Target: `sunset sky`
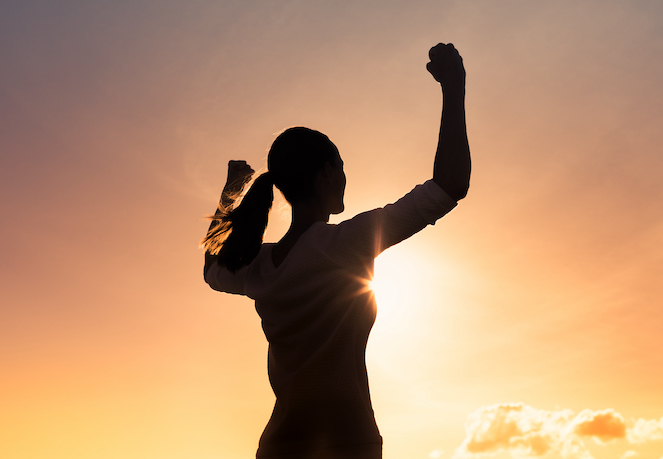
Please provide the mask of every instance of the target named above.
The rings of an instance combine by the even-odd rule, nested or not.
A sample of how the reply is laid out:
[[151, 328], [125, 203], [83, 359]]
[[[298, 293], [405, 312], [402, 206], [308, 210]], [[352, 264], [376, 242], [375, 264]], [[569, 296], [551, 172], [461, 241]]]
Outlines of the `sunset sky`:
[[[277, 132], [296, 124], [324, 131], [339, 147], [347, 173], [346, 209], [333, 223], [393, 201], [431, 176], [442, 100], [439, 86], [425, 70], [428, 48], [439, 42], [453, 42], [463, 57], [467, 73], [467, 124], [473, 159], [472, 185], [468, 197], [445, 218], [377, 258], [376, 266], [377, 320], [368, 345], [367, 358], [373, 403], [384, 444], [384, 459], [568, 458], [573, 459], [663, 459], [663, 3], [659, 0], [356, 0], [92, 1], [1, 0], [0, 17], [0, 458], [12, 459], [251, 459], [274, 403], [266, 372], [266, 342], [251, 300], [212, 291], [202, 280], [203, 254], [198, 247], [223, 186], [228, 159], [245, 159], [257, 170], [265, 166], [266, 152]], [[272, 212], [265, 240], [277, 241], [288, 226], [289, 213], [281, 198]]]

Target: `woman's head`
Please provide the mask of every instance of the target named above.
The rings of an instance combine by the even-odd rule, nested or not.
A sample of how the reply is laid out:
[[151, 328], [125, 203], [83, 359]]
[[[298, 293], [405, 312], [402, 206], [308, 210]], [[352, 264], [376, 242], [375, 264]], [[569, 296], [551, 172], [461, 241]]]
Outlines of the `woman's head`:
[[325, 212], [336, 214], [343, 211], [343, 198], [345, 186], [345, 175], [343, 171], [343, 163], [336, 147], [323, 133], [303, 127], [292, 127], [280, 134], [273, 143], [268, 156], [268, 172], [261, 175], [256, 179], [238, 206], [232, 209], [225, 209], [218, 215], [211, 218], [219, 223], [208, 234], [201, 244], [211, 253], [219, 255], [219, 261], [233, 272], [250, 263], [257, 255], [261, 246], [273, 198], [272, 184], [280, 190], [291, 205], [312, 199]]
[[[331, 142], [327, 136], [318, 131], [303, 127], [292, 127], [281, 133], [275, 140], [270, 149], [268, 157], [268, 169], [275, 185], [283, 194], [287, 201], [292, 204], [310, 197], [315, 193], [316, 181], [320, 172], [328, 168], [339, 168], [342, 175], [342, 162], [337, 147]], [[345, 179], [343, 174], [343, 190], [345, 185]]]

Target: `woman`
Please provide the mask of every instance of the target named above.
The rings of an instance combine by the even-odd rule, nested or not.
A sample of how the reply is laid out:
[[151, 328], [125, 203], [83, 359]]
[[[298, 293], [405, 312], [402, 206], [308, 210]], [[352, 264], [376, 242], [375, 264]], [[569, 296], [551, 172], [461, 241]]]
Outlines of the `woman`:
[[[376, 459], [382, 457], [382, 440], [375, 421], [371, 404], [365, 362], [365, 347], [376, 315], [375, 300], [368, 283], [372, 277], [374, 259], [380, 252], [417, 232], [449, 212], [466, 194], [469, 186], [470, 158], [465, 123], [465, 74], [461, 57], [452, 45], [439, 44], [430, 50], [427, 68], [443, 88], [443, 113], [432, 179], [421, 185], [393, 204], [361, 214], [337, 225], [327, 224], [329, 216], [344, 211], [343, 198], [346, 180], [340, 155], [335, 145], [322, 133], [301, 127], [290, 128], [277, 137], [268, 154], [268, 171], [257, 178], [238, 207], [232, 209], [233, 200], [254, 172], [244, 161], [230, 161], [227, 181], [219, 208], [205, 240], [205, 280], [215, 290], [248, 296], [254, 300], [269, 344], [268, 371], [276, 402], [272, 415], [260, 439], [257, 457], [285, 459]], [[261, 243], [273, 197], [272, 185], [278, 188], [292, 207], [292, 223], [284, 237], [276, 244]]]

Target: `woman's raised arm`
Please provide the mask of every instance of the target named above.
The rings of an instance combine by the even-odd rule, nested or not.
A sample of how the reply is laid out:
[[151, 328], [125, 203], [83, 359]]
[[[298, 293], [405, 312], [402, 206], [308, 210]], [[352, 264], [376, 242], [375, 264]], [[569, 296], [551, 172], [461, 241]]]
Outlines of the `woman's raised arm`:
[[434, 163], [433, 180], [451, 197], [457, 201], [466, 196], [469, 186], [471, 167], [470, 153], [466, 128], [465, 109], [465, 73], [462, 58], [452, 44], [438, 44], [429, 51], [430, 61], [427, 65], [427, 69], [441, 85], [443, 93], [443, 104], [442, 117], [437, 150]]

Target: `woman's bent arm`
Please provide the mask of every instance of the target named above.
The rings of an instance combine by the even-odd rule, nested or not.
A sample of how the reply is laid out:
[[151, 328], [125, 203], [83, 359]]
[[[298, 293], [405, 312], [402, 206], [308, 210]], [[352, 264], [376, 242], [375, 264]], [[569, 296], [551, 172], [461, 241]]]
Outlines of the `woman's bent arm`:
[[[227, 180], [220, 198], [220, 203], [215, 213], [215, 217], [220, 215], [232, 206], [237, 196], [242, 190], [245, 184], [250, 180], [254, 170], [243, 160], [238, 161], [230, 160], [228, 166], [228, 173]], [[213, 255], [206, 250], [205, 255], [204, 275], [206, 275], [211, 264], [217, 261], [219, 255]], [[216, 220], [213, 220], [208, 230], [208, 234], [220, 223]]]

